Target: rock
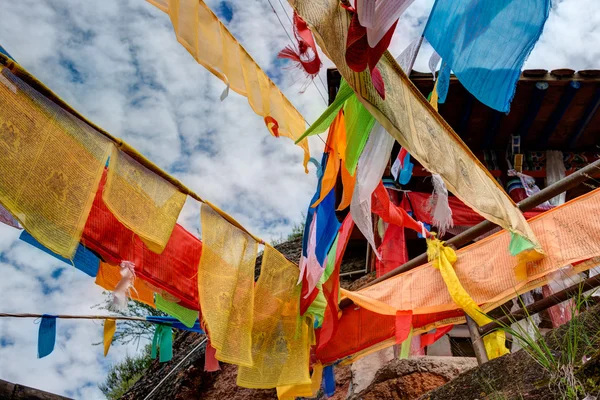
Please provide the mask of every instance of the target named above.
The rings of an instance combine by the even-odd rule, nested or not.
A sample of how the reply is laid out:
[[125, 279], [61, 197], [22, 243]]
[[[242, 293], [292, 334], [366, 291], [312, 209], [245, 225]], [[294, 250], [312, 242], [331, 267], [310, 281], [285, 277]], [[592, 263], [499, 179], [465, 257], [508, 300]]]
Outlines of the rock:
[[[359, 385], [348, 397], [349, 400], [375, 400], [384, 399], [403, 400], [416, 399], [423, 394], [442, 385], [455, 378], [462, 373], [477, 366], [475, 358], [451, 357], [419, 357], [408, 359], [393, 359], [377, 371], [371, 383], [365, 388], [361, 390]], [[369, 361], [376, 366], [377, 361]]]
[[389, 347], [361, 358], [351, 365], [352, 381], [349, 396], [363, 391], [372, 383], [378, 371], [387, 364], [394, 358], [394, 354], [393, 347]]

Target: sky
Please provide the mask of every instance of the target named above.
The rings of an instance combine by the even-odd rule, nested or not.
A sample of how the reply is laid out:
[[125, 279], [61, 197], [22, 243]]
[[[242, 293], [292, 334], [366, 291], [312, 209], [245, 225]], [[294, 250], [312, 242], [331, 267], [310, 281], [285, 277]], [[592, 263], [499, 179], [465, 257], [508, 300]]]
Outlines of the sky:
[[[302, 166], [302, 151], [289, 140], [270, 136], [261, 119], [251, 111], [246, 99], [233, 92], [222, 102], [218, 99], [225, 85], [196, 62], [176, 40], [168, 16], [142, 0], [0, 0], [0, 44], [22, 65], [90, 120], [133, 145], [147, 157], [205, 198], [219, 206], [260, 237], [270, 241], [287, 235], [295, 224], [300, 224], [316, 185], [314, 166], [306, 175]], [[78, 399], [104, 398], [96, 386], [105, 378], [108, 366], [137, 351], [133, 346], [114, 346], [105, 360], [101, 347], [92, 345], [102, 340], [102, 326], [100, 322], [58, 320], [57, 346], [51, 355], [41, 360], [36, 359], [38, 326], [33, 320], [0, 318], [0, 379], [31, 386]], [[102, 290], [83, 273], [18, 240], [19, 231], [0, 224], [0, 312], [64, 314], [100, 313], [90, 308], [103, 301]], [[334, 66], [326, 58], [318, 80], [309, 86], [303, 73], [277, 57], [278, 51], [290, 43], [285, 30], [290, 31], [291, 10], [284, 0], [270, 0], [284, 26], [282, 27], [267, 0], [243, 1], [206, 0], [207, 4], [218, 14], [235, 36], [309, 122], [314, 121], [325, 108], [326, 67]], [[555, 0], [543, 34], [526, 64], [526, 68], [571, 68], [576, 70], [600, 68], [600, 12], [596, 12], [596, 0]], [[389, 49], [396, 56], [421, 33], [434, 0], [416, 0], [402, 17]], [[178, 221], [192, 232], [199, 233], [199, 204], [189, 199]], [[425, 43], [414, 68], [425, 72], [432, 49]], [[319, 138], [310, 138], [312, 156], [319, 160], [324, 145]]]

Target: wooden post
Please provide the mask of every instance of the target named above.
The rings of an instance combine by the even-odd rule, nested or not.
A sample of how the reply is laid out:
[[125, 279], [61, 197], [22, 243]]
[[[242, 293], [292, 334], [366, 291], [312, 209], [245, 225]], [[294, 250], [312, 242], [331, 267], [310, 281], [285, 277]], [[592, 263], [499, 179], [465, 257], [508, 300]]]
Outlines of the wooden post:
[[467, 325], [469, 329], [470, 335], [477, 360], [478, 364], [481, 365], [486, 362], [489, 361], [487, 355], [483, 341], [482, 337], [479, 333], [478, 325], [471, 317], [465, 314]]

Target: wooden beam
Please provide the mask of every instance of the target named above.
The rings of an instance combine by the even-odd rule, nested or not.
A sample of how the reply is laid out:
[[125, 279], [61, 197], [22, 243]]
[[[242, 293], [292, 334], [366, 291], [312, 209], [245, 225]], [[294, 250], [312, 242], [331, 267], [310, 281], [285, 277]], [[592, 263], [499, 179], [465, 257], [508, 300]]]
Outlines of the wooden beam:
[[576, 148], [577, 143], [594, 116], [600, 106], [600, 86], [597, 86], [594, 96], [592, 100], [581, 119], [578, 127], [569, 140], [569, 148], [572, 149]]
[[571, 81], [561, 97], [559, 103], [547, 123], [541, 136], [538, 141], [538, 148], [542, 149], [547, 147], [550, 138], [563, 117], [576, 94], [581, 85], [579, 81]]
[[518, 134], [522, 139], [526, 137], [541, 108], [544, 98], [547, 92], [549, 86], [547, 82], [541, 82], [536, 82], [536, 83], [533, 89], [532, 96], [524, 118], [522, 120], [518, 130]]
[[466, 313], [465, 316], [470, 334], [474, 351], [477, 359], [478, 364], [481, 365], [488, 361], [488, 359], [483, 340], [479, 332], [479, 328], [476, 322], [469, 316]]

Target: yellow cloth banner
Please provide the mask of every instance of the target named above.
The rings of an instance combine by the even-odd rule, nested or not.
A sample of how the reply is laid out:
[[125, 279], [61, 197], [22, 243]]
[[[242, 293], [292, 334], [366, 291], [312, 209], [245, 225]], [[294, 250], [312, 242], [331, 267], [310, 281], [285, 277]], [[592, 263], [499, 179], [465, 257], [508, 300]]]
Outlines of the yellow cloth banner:
[[309, 372], [309, 359], [310, 353], [309, 330], [313, 328], [307, 324], [307, 320], [299, 316], [299, 305], [301, 286], [297, 284], [299, 273], [298, 266], [289, 261], [280, 253], [269, 245], [265, 245], [260, 276], [255, 286], [252, 337], [252, 349], [253, 367], [238, 367], [237, 386], [258, 389], [266, 389], [289, 385], [302, 385], [311, 383]]
[[[241, 95], [246, 97], [254, 112], [263, 117], [272, 135], [288, 137], [295, 141], [305, 132], [305, 122], [302, 116], [246, 51], [218, 18], [202, 0], [146, 0], [169, 15], [178, 40], [199, 63]], [[308, 143], [306, 139], [297, 144], [304, 150], [304, 163], [305, 171], [310, 157]]]
[[319, 363], [313, 365], [313, 372], [311, 376], [311, 382], [309, 383], [298, 385], [283, 386], [277, 387], [277, 395], [279, 400], [292, 400], [298, 397], [307, 397], [312, 398], [317, 395], [321, 385], [323, 372], [323, 364]]
[[202, 313], [212, 345], [216, 350], [216, 358], [221, 361], [242, 366], [252, 367], [252, 340], [254, 297], [254, 271], [257, 253], [257, 242], [248, 235], [224, 219], [207, 204], [201, 204], [202, 240], [203, 244], [198, 276], [199, 294]]
[[[489, 317], [485, 315], [478, 305], [472, 299], [461, 284], [452, 265], [458, 260], [455, 251], [451, 248], [447, 247], [438, 239], [427, 239], [427, 251], [428, 259], [432, 264], [433, 268], [439, 269], [442, 278], [447, 287], [448, 292], [455, 303], [480, 326], [484, 325], [493, 321]], [[483, 338], [486, 351], [489, 360], [503, 355], [509, 353], [505, 345], [505, 335], [504, 331], [494, 331]]]
[[[498, 250], [506, 247], [511, 239], [509, 232], [502, 231], [457, 251], [458, 258], [454, 265], [453, 271], [464, 290], [485, 313], [491, 310], [522, 293], [545, 284], [551, 275], [562, 267], [582, 261], [592, 259], [575, 266], [570, 273], [579, 272], [600, 264], [600, 217], [597, 211], [600, 207], [600, 188], [537, 216], [529, 221], [532, 228], [549, 254], [545, 258], [526, 264], [526, 280], [518, 280], [514, 273], [515, 261], [507, 252]], [[445, 281], [432, 264], [429, 263], [356, 292], [342, 290], [343, 296], [349, 297], [357, 304], [380, 314], [395, 315], [397, 310], [410, 310], [415, 314], [431, 314], [459, 309], [448, 290]], [[437, 326], [463, 322], [465, 318], [454, 318], [436, 322], [434, 325], [425, 326], [422, 330], [429, 330]]]
[[[107, 290], [112, 291], [114, 290], [121, 279], [120, 267], [108, 264], [109, 263], [100, 262], [100, 266], [96, 278], [95, 283], [99, 286]], [[143, 303], [155, 308], [154, 301], [154, 293], [151, 287], [143, 280], [139, 278], [135, 278], [133, 285], [133, 288], [129, 291], [128, 296], [132, 299]]]
[[116, 331], [116, 319], [106, 319], [104, 325], [103, 339], [104, 349], [104, 357], [106, 357], [109, 351], [114, 335]]
[[76, 250], [112, 145], [110, 141], [84, 122], [65, 111], [32, 88], [4, 67], [0, 65], [0, 203], [13, 215], [32, 236], [50, 250], [66, 258], [72, 258]]
[[349, 13], [341, 7], [339, 0], [289, 0], [289, 2], [309, 25], [320, 47], [335, 64], [342, 76], [357, 93], [357, 97], [382, 126], [428, 170], [441, 176], [449, 190], [474, 210], [487, 219], [526, 238], [538, 252], [537, 259], [542, 253], [541, 247], [522, 214], [513, 202], [460, 138], [426, 100], [408, 78], [387, 50], [378, 64], [385, 84], [386, 100], [382, 99], [373, 87], [369, 71], [358, 73], [351, 70], [345, 62], [346, 42], [350, 20]]
[[126, 154], [115, 147], [111, 155], [107, 179], [103, 192], [103, 198], [104, 202], [111, 212], [121, 223], [140, 237], [150, 250], [158, 254], [162, 253], [170, 237], [180, 212], [186, 200], [186, 195], [181, 192], [173, 185], [161, 177], [146, 168]]

